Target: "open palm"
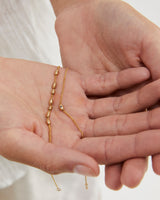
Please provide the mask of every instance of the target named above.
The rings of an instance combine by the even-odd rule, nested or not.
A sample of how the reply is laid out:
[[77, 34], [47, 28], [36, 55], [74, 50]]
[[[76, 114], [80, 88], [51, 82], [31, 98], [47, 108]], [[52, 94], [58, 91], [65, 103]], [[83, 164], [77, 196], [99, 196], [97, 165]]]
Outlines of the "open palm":
[[158, 43], [155, 47], [155, 42], [159, 43], [159, 28], [154, 25], [130, 6], [124, 2], [117, 0], [110, 0], [90, 1], [75, 4], [71, 7], [64, 10], [58, 14], [55, 26], [59, 41], [63, 65], [65, 66], [69, 66], [75, 70], [85, 75], [88, 73], [101, 73], [109, 71], [118, 71], [125, 68], [132, 67], [147, 66], [151, 71], [153, 77], [156, 77], [155, 66], [155, 58], [152, 57], [154, 63], [151, 63], [150, 59], [155, 51], [154, 47], [158, 49]]
[[[50, 173], [71, 172], [75, 171], [81, 173], [85, 173], [89, 175], [97, 175], [98, 171], [98, 164], [90, 157], [73, 149], [74, 144], [80, 140], [79, 132], [77, 131], [70, 120], [63, 115], [56, 107], [59, 100], [59, 95], [61, 88], [64, 71], [61, 68], [57, 81], [57, 87], [54, 102], [54, 111], [51, 116], [53, 116], [52, 123], [53, 129], [52, 136], [54, 145], [48, 143], [48, 128], [46, 124], [45, 114], [47, 113], [48, 104], [50, 96], [51, 85], [53, 81], [55, 68], [48, 65], [37, 63], [20, 60], [8, 59], [1, 59], [0, 70], [1, 68], [0, 83], [0, 88], [1, 92], [0, 101], [1, 106], [0, 107], [1, 118], [0, 129], [0, 154], [9, 159], [34, 166]], [[69, 95], [65, 94], [64, 95], [65, 100], [64, 105], [71, 109], [71, 114], [75, 114], [76, 121], [86, 116], [85, 105], [85, 99], [81, 88], [76, 80], [76, 75], [67, 82], [69, 82]], [[86, 166], [87, 171], [83, 171], [82, 166]], [[77, 165], [82, 167], [75, 168]]]
[[[159, 28], [150, 22], [127, 4], [121, 1], [115, 0], [108, 0], [92, 1], [88, 1], [75, 3], [72, 7], [65, 9], [58, 15], [56, 22], [56, 30], [59, 40], [63, 65], [68, 66], [72, 69], [86, 76], [88, 74], [103, 74], [112, 71], [119, 71], [125, 68], [145, 66], [150, 69], [153, 80], [154, 79], [160, 78], [160, 68], [158, 67], [160, 62], [159, 55], [160, 51], [159, 44], [160, 42], [159, 37], [160, 35]], [[120, 188], [122, 184], [132, 187], [136, 186], [142, 178], [145, 171], [147, 162], [143, 159], [132, 159], [127, 161], [123, 164], [106, 167], [106, 183], [110, 188], [115, 189]], [[153, 167], [155, 172], [159, 174], [159, 156], [153, 156]], [[134, 168], [135, 174], [133, 171]]]

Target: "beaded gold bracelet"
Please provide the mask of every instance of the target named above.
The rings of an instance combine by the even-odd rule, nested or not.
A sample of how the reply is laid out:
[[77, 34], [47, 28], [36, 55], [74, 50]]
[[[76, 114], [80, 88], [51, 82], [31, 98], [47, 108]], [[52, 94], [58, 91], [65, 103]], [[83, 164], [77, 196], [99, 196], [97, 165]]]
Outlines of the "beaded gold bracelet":
[[[51, 96], [49, 102], [48, 110], [46, 116], [46, 123], [48, 127], [48, 139], [49, 143], [52, 143], [52, 132], [50, 116], [51, 116], [51, 112], [53, 108], [53, 96], [55, 95], [55, 91], [57, 84], [57, 77], [59, 74], [59, 67], [60, 69], [59, 65], [54, 73], [54, 81], [52, 85]], [[62, 103], [64, 90], [66, 78], [67, 73], [68, 69], [66, 67], [63, 80], [62, 88], [60, 96], [59, 107], [58, 107], [60, 111], [64, 113], [65, 115], [71, 119], [74, 124], [81, 134], [81, 139], [83, 136], [84, 135], [82, 131], [79, 127], [77, 123], [69, 113], [64, 109], [64, 105]], [[57, 191], [61, 191], [61, 190], [58, 186], [55, 180], [53, 175], [51, 175], [52, 178], [57, 189]], [[85, 188], [88, 189], [87, 177], [85, 175]]]
[[[52, 143], [52, 131], [51, 122], [50, 118], [53, 107], [53, 103], [54, 101], [53, 97], [55, 94], [55, 92], [57, 84], [57, 77], [59, 74], [59, 67], [60, 69], [59, 65], [54, 73], [54, 82], [52, 84], [51, 96], [49, 102], [48, 110], [46, 116], [46, 123], [48, 127], [48, 142], [51, 143]], [[55, 185], [57, 189], [57, 191], [61, 191], [61, 190], [58, 186], [53, 175], [51, 175], [52, 180], [53, 180]]]

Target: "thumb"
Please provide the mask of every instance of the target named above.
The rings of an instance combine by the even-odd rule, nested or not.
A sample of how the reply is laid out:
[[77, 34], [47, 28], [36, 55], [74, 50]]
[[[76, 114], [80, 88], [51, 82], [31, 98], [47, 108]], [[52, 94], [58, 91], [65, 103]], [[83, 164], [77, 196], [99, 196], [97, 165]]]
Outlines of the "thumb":
[[99, 174], [99, 170], [97, 162], [92, 158], [83, 153], [68, 148], [64, 148], [57, 146], [53, 144], [47, 143], [38, 136], [29, 131], [25, 130], [17, 129], [13, 129], [15, 130], [11, 130], [4, 132], [6, 133], [1, 134], [0, 141], [0, 154], [8, 159], [35, 167], [52, 174], [67, 172], [75, 172], [83, 175], [90, 176], [96, 176]]
[[145, 37], [142, 43], [141, 58], [144, 64], [151, 72], [151, 73], [153, 80], [159, 79], [160, 77], [160, 30], [158, 29], [155, 30], [157, 31], [154, 31], [146, 36], [148, 37], [146, 39]]

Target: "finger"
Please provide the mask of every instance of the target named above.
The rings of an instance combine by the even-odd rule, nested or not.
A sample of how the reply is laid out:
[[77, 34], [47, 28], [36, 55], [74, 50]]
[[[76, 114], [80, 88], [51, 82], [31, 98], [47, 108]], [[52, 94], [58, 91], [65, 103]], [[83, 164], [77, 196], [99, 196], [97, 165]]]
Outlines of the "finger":
[[59, 147], [49, 143], [45, 143], [41, 138], [34, 134], [26, 130], [15, 129], [11, 131], [7, 131], [2, 134], [5, 137], [0, 137], [1, 141], [0, 150], [1, 155], [11, 160], [23, 163], [40, 169], [52, 174], [55, 174], [65, 172], [74, 172], [89, 176], [95, 176], [99, 174], [99, 169], [97, 164], [94, 159], [84, 154], [71, 149]]
[[122, 89], [128, 88], [144, 81], [148, 79], [150, 75], [148, 70], [146, 68], [140, 67], [142, 68], [134, 68], [126, 69], [120, 72], [109, 72], [105, 74], [99, 74], [90, 76], [84, 79], [82, 84], [86, 94], [89, 95], [107, 95], [112, 93], [117, 90]]
[[146, 109], [155, 104], [159, 101], [160, 97], [160, 79], [158, 80], [153, 82], [146, 85], [140, 89], [134, 92], [118, 97], [113, 97], [98, 99], [94, 99], [88, 100], [88, 107], [87, 105], [89, 117], [94, 118], [100, 117], [112, 114], [125, 114], [142, 110]]
[[105, 183], [107, 187], [113, 190], [117, 190], [121, 189], [122, 186], [120, 178], [121, 178], [121, 176], [122, 164], [117, 164], [113, 165], [105, 166]]
[[148, 166], [148, 159], [146, 158], [136, 158], [127, 160], [123, 164], [118, 164], [106, 166], [105, 171], [105, 180], [106, 186], [113, 190], [118, 190], [124, 185], [130, 188], [133, 188], [139, 185], [142, 179], [143, 178]]
[[160, 175], [160, 154], [155, 154], [157, 155], [153, 155], [152, 158], [152, 167], [154, 171], [157, 175]]
[[94, 119], [87, 120], [87, 124], [85, 127], [84, 131], [84, 135], [85, 137], [106, 136], [121, 135], [132, 134], [136, 133], [150, 129], [156, 129], [160, 128], [159, 118], [160, 112], [160, 108], [158, 108], [145, 112], [137, 113], [121, 115], [113, 115], [105, 117]]
[[112, 164], [119, 163], [131, 158], [144, 157], [155, 154], [160, 153], [160, 133], [159, 135], [160, 130], [156, 130], [151, 130], [132, 135], [118, 136], [99, 137], [85, 138], [81, 140], [75, 146], [76, 149], [82, 152], [87, 154], [92, 157], [95, 158], [98, 163], [107, 165]]
[[148, 159], [146, 158], [133, 158], [135, 159], [130, 159], [124, 162], [122, 169], [121, 176], [121, 183], [126, 186], [130, 188], [134, 188], [134, 187], [138, 186], [143, 178], [148, 166]]

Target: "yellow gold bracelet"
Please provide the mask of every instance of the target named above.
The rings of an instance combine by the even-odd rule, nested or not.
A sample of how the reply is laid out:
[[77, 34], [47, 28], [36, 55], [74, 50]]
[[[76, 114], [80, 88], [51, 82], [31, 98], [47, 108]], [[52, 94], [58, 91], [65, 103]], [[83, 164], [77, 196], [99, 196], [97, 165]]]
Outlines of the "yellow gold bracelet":
[[[82, 130], [80, 128], [77, 123], [71, 115], [66, 111], [62, 102], [63, 98], [64, 89], [65, 85], [66, 77], [68, 69], [67, 67], [65, 70], [63, 81], [62, 88], [60, 96], [59, 106], [59, 110], [63, 112], [65, 115], [71, 119], [73, 123], [81, 134], [81, 138], [83, 138], [84, 135]], [[85, 175], [85, 188], [88, 189], [87, 177]]]
[[[54, 73], [54, 81], [52, 85], [51, 94], [50, 100], [49, 101], [48, 110], [46, 114], [46, 123], [48, 127], [48, 142], [51, 143], [52, 143], [52, 131], [51, 122], [50, 118], [53, 107], [54, 98], [53, 100], [53, 98], [55, 94], [57, 83], [57, 77], [59, 74], [59, 67], [60, 69], [59, 65]], [[51, 175], [52, 180], [53, 180], [55, 185], [57, 189], [57, 191], [61, 191], [61, 190], [58, 186], [53, 175]]]

